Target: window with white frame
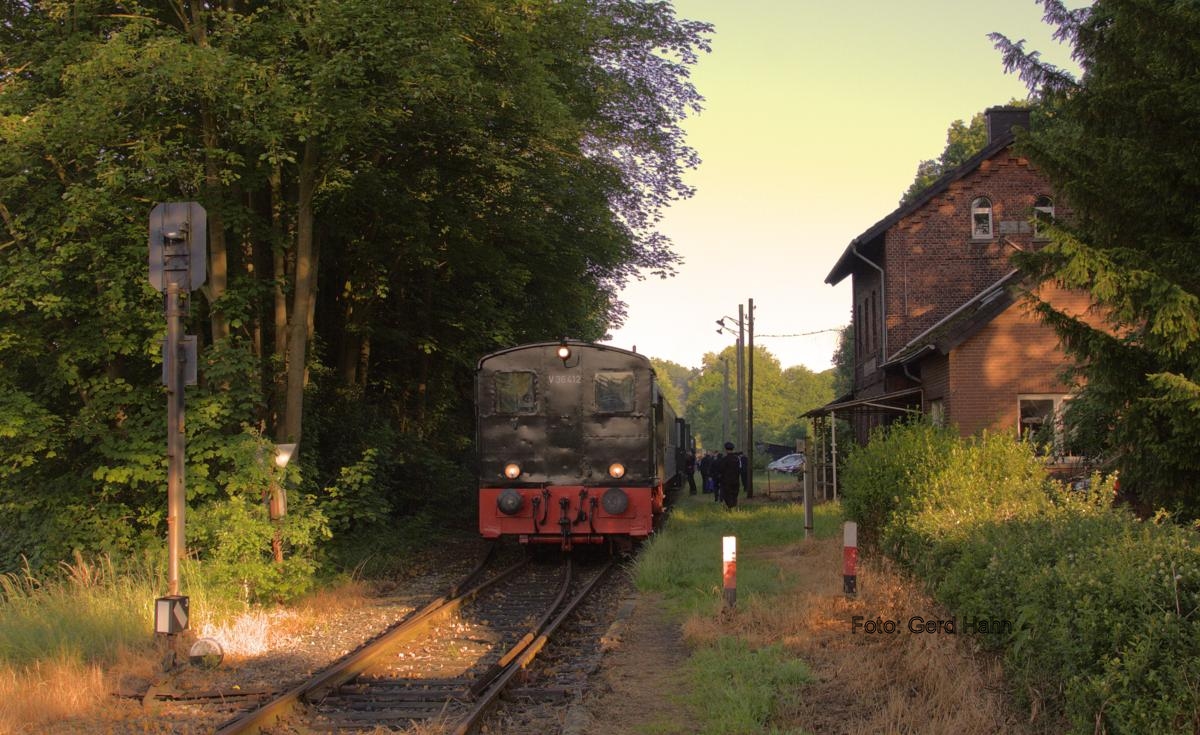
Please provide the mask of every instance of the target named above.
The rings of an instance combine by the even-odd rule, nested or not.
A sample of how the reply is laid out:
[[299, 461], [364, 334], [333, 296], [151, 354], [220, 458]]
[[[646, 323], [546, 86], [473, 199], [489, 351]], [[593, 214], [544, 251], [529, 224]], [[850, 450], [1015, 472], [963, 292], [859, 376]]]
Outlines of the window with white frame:
[[1047, 453], [1058, 460], [1076, 456], [1071, 439], [1071, 431], [1064, 421], [1064, 409], [1071, 396], [1060, 394], [1038, 394], [1018, 396], [1018, 433], [1023, 440], [1032, 441]]
[[972, 239], [989, 239], [993, 238], [992, 215], [992, 202], [986, 197], [980, 197], [973, 200], [971, 207]]
[[1053, 200], [1047, 196], [1040, 196], [1035, 200], [1033, 223], [1035, 239], [1044, 239], [1047, 237], [1045, 228], [1050, 224], [1054, 216], [1054, 207]]

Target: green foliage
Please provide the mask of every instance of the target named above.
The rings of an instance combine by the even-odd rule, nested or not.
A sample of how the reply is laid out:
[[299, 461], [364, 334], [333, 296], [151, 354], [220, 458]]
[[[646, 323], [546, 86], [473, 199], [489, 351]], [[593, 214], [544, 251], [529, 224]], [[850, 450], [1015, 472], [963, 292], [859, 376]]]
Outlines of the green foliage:
[[[165, 534], [165, 397], [159, 383], [163, 301], [146, 279], [146, 216], [155, 202], [198, 199], [209, 213], [209, 281], [191, 300], [185, 330], [198, 336], [200, 385], [187, 389], [188, 541], [202, 574], [238, 585], [251, 598], [296, 594], [318, 562], [341, 561], [364, 537], [383, 538], [389, 528], [460, 524], [470, 514], [471, 373], [478, 356], [499, 346], [564, 334], [597, 339], [622, 315], [619, 288], [641, 270], [668, 274], [677, 258], [654, 227], [666, 203], [691, 194], [681, 175], [697, 161], [678, 124], [699, 106], [687, 69], [707, 47], [708, 26], [677, 18], [669, 4], [613, 0], [540, 1], [516, 4], [334, 0], [317, 4], [204, 2], [183, 15], [164, 4], [132, 5], [117, 13], [98, 4], [11, 3], [0, 26], [0, 388], [0, 570], [17, 570], [23, 553], [34, 569], [48, 568], [77, 549], [128, 554], [160, 544]], [[273, 565], [260, 494], [270, 485], [270, 441], [285, 434], [282, 377], [287, 369], [306, 378], [302, 452], [287, 474], [293, 501], [283, 528], [286, 564]], [[287, 361], [285, 323], [304, 325], [310, 315], [295, 312], [299, 243], [310, 232], [319, 246], [305, 359]]]
[[[1200, 651], [1200, 628], [1194, 615], [1200, 610], [1200, 556], [1191, 533], [1172, 524], [1141, 523], [1125, 511], [1069, 500], [1053, 511], [1032, 518], [984, 524], [959, 549], [955, 559], [946, 564], [937, 595], [965, 618], [1013, 620], [1013, 632], [992, 642], [1006, 645], [1005, 661], [1015, 691], [1023, 697], [1040, 697], [1039, 706], [1066, 716], [1077, 733], [1091, 733], [1098, 722], [1110, 733], [1195, 732], [1199, 692], [1196, 661]], [[1099, 495], [1111, 497], [1111, 485]]]
[[1073, 489], [1049, 481], [1030, 445], [1004, 435], [961, 440], [948, 431], [921, 424], [900, 424], [875, 435], [870, 445], [851, 454], [843, 474], [843, 506], [884, 548], [922, 578], [959, 621], [1008, 621], [1010, 628], [994, 626], [979, 638], [986, 645], [1002, 649], [1009, 680], [1016, 695], [1052, 722], [1065, 719], [1076, 733], [1091, 733], [1097, 727], [1113, 733], [1195, 732], [1200, 694], [1196, 662], [1200, 650], [1200, 553], [1192, 532], [1168, 521], [1147, 523], [1114, 506], [1114, 481], [1096, 475]]
[[1121, 491], [1147, 507], [1166, 505], [1194, 518], [1200, 515], [1200, 497], [1196, 493], [1200, 461], [1193, 449], [1200, 441], [1196, 385], [1200, 380], [1200, 266], [1193, 255], [1200, 244], [1200, 220], [1195, 215], [1200, 183], [1190, 141], [1200, 133], [1200, 81], [1195, 73], [1200, 55], [1194, 40], [1200, 31], [1200, 10], [1194, 3], [1135, 0], [1100, 0], [1091, 6], [1069, 12], [1058, 0], [1044, 0], [1047, 20], [1057, 26], [1056, 35], [1071, 44], [1084, 73], [1078, 80], [997, 33], [993, 35], [1009, 69], [1018, 71], [1042, 102], [1031, 131], [1017, 140], [1021, 151], [1046, 173], [1071, 214], [1050, 229], [1051, 242], [1037, 252], [1019, 254], [1016, 262], [1034, 278], [1087, 292], [1094, 307], [1084, 319], [1038, 302], [1038, 314], [1056, 330], [1078, 365], [1079, 393], [1066, 413], [1085, 452], [1121, 472]]
[[685, 416], [689, 397], [690, 380], [695, 372], [671, 361], [651, 358], [651, 363], [659, 380], [659, 384], [664, 395], [679, 417]]
[[912, 514], [920, 502], [918, 494], [926, 481], [947, 467], [950, 450], [958, 442], [957, 433], [948, 428], [939, 428], [923, 422], [907, 422], [876, 430], [867, 445], [852, 445], [839, 475], [842, 486], [842, 506], [847, 517], [857, 523], [865, 541], [881, 541], [898, 513]]
[[[809, 422], [800, 415], [832, 400], [833, 371], [814, 373], [805, 367], [797, 366], [782, 370], [779, 361], [764, 347], [756, 345], [754, 360], [754, 440], [791, 445], [809, 433]], [[719, 354], [709, 353], [704, 356], [703, 365], [690, 382], [688, 407], [686, 415], [702, 447], [714, 449], [723, 445], [723, 418], [728, 410], [728, 436], [735, 436], [737, 421], [736, 379], [736, 347], [728, 347]], [[727, 363], [729, 380], [727, 391], [725, 387], [725, 367]]]
[[944, 150], [938, 159], [925, 160], [920, 162], [913, 182], [901, 198], [902, 205], [914, 200], [927, 188], [945, 174], [960, 166], [987, 145], [986, 117], [981, 111], [973, 116], [969, 124], [960, 119], [953, 121], [947, 131], [947, 142]]
[[[969, 124], [960, 119], [953, 121], [947, 131], [946, 145], [939, 158], [926, 160], [920, 162], [913, 182], [901, 198], [900, 204], [904, 205], [915, 200], [932, 184], [944, 175], [953, 171], [984, 149], [988, 142], [986, 119], [985, 112], [979, 112], [972, 116]], [[1025, 100], [1012, 99], [1005, 105], [1012, 107], [1028, 107], [1030, 103]]]
[[853, 390], [855, 363], [854, 344], [855, 346], [854, 327], [852, 322], [843, 327], [839, 335], [838, 344], [833, 356], [834, 374], [833, 387], [835, 396], [849, 395]]
[[[214, 480], [212, 497], [187, 516], [188, 549], [199, 560], [195, 571], [211, 586], [236, 591], [244, 603], [293, 598], [309, 590], [314, 582], [318, 544], [331, 537], [328, 521], [311, 496], [294, 490], [288, 493], [287, 514], [278, 522], [269, 519], [265, 500], [274, 482], [285, 488], [295, 481], [296, 471], [278, 472], [273, 464], [274, 446], [251, 431], [225, 441], [225, 455], [229, 462]], [[275, 564], [271, 542], [278, 532], [282, 543], [284, 562]]]

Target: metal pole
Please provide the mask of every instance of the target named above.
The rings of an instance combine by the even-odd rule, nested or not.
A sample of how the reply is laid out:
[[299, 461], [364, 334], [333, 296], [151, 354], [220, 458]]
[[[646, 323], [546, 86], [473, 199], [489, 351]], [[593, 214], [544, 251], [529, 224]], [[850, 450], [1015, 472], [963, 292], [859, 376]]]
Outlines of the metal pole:
[[744, 324], [743, 305], [739, 304], [738, 313], [737, 366], [737, 446], [745, 450], [745, 392], [744, 369], [745, 365], [744, 356]]
[[179, 594], [179, 563], [185, 548], [185, 482], [184, 379], [183, 371], [185, 360], [181, 353], [184, 305], [183, 300], [183, 286], [179, 279], [187, 279], [187, 271], [167, 270], [166, 302], [167, 330], [168, 428], [167, 444], [168, 468], [168, 594], [174, 596]]
[[836, 434], [836, 418], [835, 414], [832, 410], [830, 413], [831, 422], [830, 436], [831, 434], [831, 458], [832, 470], [833, 498], [836, 502], [838, 489], [837, 480], [837, 457]]
[[754, 472], [754, 430], [753, 426], [754, 414], [754, 404], [753, 400], [754, 390], [754, 303], [752, 297], [748, 301], [748, 371], [747, 392], [746, 451], [748, 467], [747, 488], [747, 498], [753, 498], [754, 490], [753, 482]]

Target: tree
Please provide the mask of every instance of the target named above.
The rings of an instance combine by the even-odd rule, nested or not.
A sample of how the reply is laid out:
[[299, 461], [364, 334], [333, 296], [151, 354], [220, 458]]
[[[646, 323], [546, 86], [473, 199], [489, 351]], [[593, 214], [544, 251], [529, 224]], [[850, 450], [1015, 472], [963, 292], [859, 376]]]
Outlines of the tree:
[[689, 382], [695, 372], [673, 361], [651, 358], [651, 364], [659, 380], [659, 384], [664, 395], [680, 417], [685, 415], [688, 403]]
[[1046, 22], [1057, 26], [1056, 37], [1070, 42], [1083, 74], [1078, 80], [998, 33], [993, 36], [1009, 70], [1016, 70], [1042, 101], [1032, 131], [1018, 138], [1019, 148], [1046, 173], [1075, 215], [1050, 229], [1051, 242], [1037, 252], [1020, 254], [1017, 262], [1034, 278], [1089, 292], [1094, 309], [1087, 319], [1055, 310], [1048, 303], [1034, 302], [1041, 317], [1056, 329], [1077, 364], [1073, 374], [1080, 387], [1067, 412], [1077, 440], [1121, 472], [1121, 489], [1146, 503], [1164, 504], [1195, 518], [1200, 514], [1200, 453], [1200, 262], [1194, 257], [1200, 246], [1200, 169], [1196, 168], [1193, 142], [1200, 133], [1200, 8], [1195, 3], [1142, 0], [1099, 0], [1089, 8], [1069, 10], [1058, 0], [1042, 0]]
[[913, 200], [930, 185], [942, 176], [958, 167], [985, 147], [987, 142], [986, 121], [985, 115], [981, 112], [975, 114], [968, 125], [962, 119], [953, 121], [947, 131], [947, 144], [939, 158], [926, 160], [920, 162], [913, 182], [903, 195], [900, 203], [904, 204]]
[[654, 227], [664, 204], [691, 193], [681, 176], [696, 160], [678, 125], [700, 102], [687, 68], [706, 47], [707, 26], [676, 18], [669, 4], [626, 0], [536, 0], [524, 3], [375, 0], [286, 0], [275, 2], [152, 0], [112, 11], [109, 3], [8, 3], [0, 24], [0, 526], [21, 538], [0, 546], [0, 570], [25, 549], [38, 549], [50, 564], [72, 548], [130, 550], [161, 533], [162, 413], [160, 374], [161, 303], [146, 279], [146, 216], [155, 201], [199, 199], [210, 213], [210, 283], [194, 297], [188, 327], [200, 337], [201, 384], [188, 395], [188, 495], [214, 519], [254, 495], [260, 453], [276, 438], [302, 438], [296, 484], [347, 533], [434, 507], [461, 488], [470, 444], [472, 367], [480, 354], [515, 343], [564, 335], [597, 339], [622, 315], [619, 287], [642, 272], [669, 273], [677, 257]]
[[834, 373], [833, 388], [836, 396], [841, 396], [849, 394], [853, 391], [855, 370], [854, 335], [854, 324], [850, 323], [843, 327], [839, 335], [837, 347], [833, 356]]
[[[913, 182], [901, 197], [900, 204], [905, 204], [914, 200], [927, 188], [941, 177], [957, 168], [986, 147], [988, 140], [985, 112], [980, 112], [973, 115], [968, 125], [962, 119], [953, 121], [947, 130], [947, 143], [939, 158], [926, 160], [920, 162]], [[1011, 107], [1029, 107], [1029, 101], [1013, 99], [1006, 104]]]
[[[800, 415], [832, 400], [832, 370], [817, 374], [801, 366], [781, 370], [781, 363], [764, 346], [755, 346], [754, 437], [758, 441], [790, 445], [807, 434], [807, 422]], [[719, 447], [723, 440], [723, 417], [728, 409], [728, 437], [736, 435], [737, 404], [734, 374], [736, 363], [736, 347], [731, 346], [719, 353], [708, 353], [704, 356], [702, 366], [690, 382], [687, 417], [702, 446], [709, 448]], [[728, 391], [725, 387], [726, 364], [730, 370]]]

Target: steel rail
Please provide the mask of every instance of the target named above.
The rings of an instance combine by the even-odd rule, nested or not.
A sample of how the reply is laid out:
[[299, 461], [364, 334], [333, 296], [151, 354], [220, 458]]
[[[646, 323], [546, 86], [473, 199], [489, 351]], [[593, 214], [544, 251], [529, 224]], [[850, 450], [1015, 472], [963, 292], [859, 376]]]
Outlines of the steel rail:
[[502, 660], [507, 662], [493, 673], [489, 671], [488, 686], [477, 692], [473, 686], [472, 692], [477, 698], [472, 708], [454, 731], [452, 735], [470, 735], [475, 732], [483, 718], [517, 673], [527, 667], [536, 657], [559, 626], [582, 602], [615, 565], [615, 561], [609, 560], [593, 578], [584, 585], [566, 606], [562, 608], [549, 624], [544, 624], [559, 606], [569, 584], [568, 579], [553, 606], [531, 634], [526, 636], [513, 650], [506, 654]]
[[487, 565], [496, 552], [494, 546], [487, 556], [460, 582], [445, 595], [433, 601], [358, 650], [328, 667], [320, 673], [259, 707], [227, 723], [216, 731], [216, 735], [241, 735], [256, 733], [291, 713], [304, 702], [319, 700], [329, 692], [358, 676], [388, 651], [391, 646], [412, 638], [428, 629], [434, 622], [454, 612], [484, 590], [507, 578], [528, 564], [529, 559], [523, 559], [484, 581], [464, 591], [460, 591], [474, 580]]

